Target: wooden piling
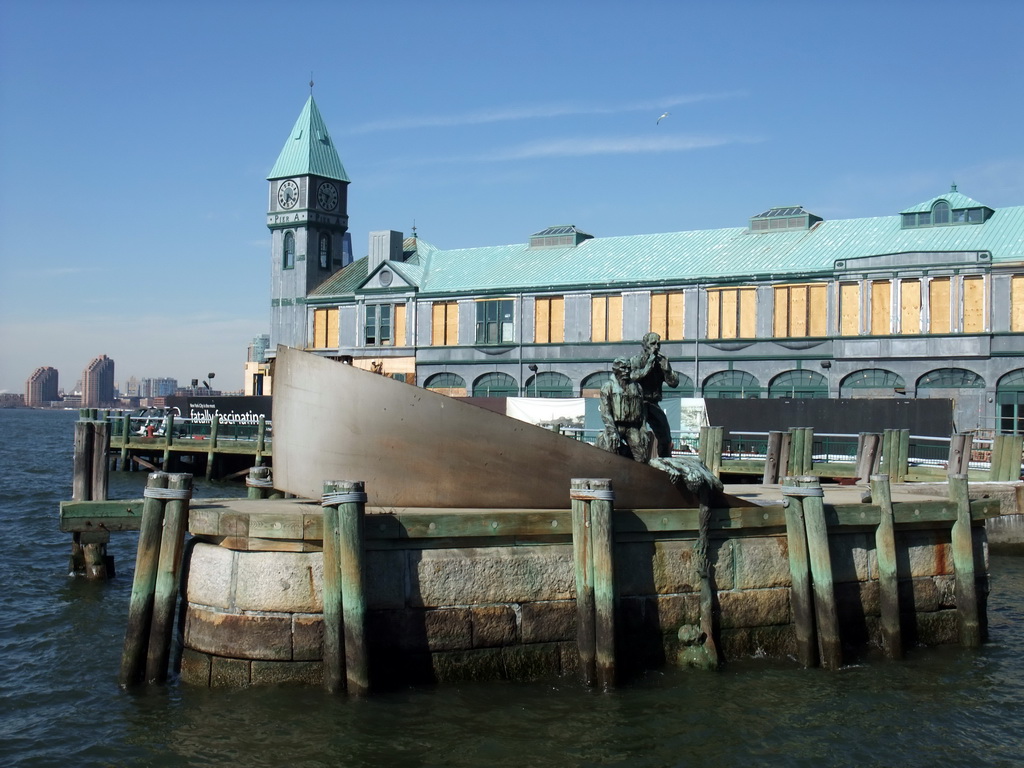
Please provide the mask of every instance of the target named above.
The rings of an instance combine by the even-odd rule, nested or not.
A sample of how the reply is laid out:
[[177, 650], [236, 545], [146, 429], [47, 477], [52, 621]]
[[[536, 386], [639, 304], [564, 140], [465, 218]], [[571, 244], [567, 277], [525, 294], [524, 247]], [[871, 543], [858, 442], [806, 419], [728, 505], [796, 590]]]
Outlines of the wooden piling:
[[880, 507], [880, 521], [875, 534], [876, 556], [879, 578], [879, 585], [882, 645], [886, 656], [891, 659], [898, 659], [903, 657], [903, 647], [901, 630], [896, 551], [893, 511], [889, 479], [887, 475], [878, 474], [870, 476], [870, 484], [873, 503]]
[[776, 484], [779, 480], [780, 452], [782, 443], [782, 431], [770, 431], [768, 435], [766, 450], [766, 460], [765, 467], [762, 479], [762, 484]]
[[126, 471], [130, 468], [129, 451], [129, 445], [131, 434], [131, 418], [129, 413], [125, 413], [121, 420], [121, 433], [122, 439], [120, 455], [120, 466], [122, 471]]
[[951, 436], [949, 453], [947, 463], [947, 475], [965, 474], [968, 472], [969, 462], [973, 438], [973, 434], [968, 432], [958, 432]]
[[858, 441], [858, 446], [856, 470], [856, 480], [863, 482], [869, 481], [871, 477], [878, 470], [881, 450], [882, 435], [878, 433], [860, 433]]
[[273, 483], [271, 475], [271, 468], [266, 466], [256, 466], [249, 469], [248, 475], [246, 479], [247, 495], [248, 499], [260, 499], [267, 498], [269, 494], [273, 489]]
[[108, 496], [109, 478], [109, 466], [107, 459], [110, 448], [110, 421], [97, 421], [92, 424], [92, 447], [91, 500], [106, 500]]
[[93, 423], [88, 421], [76, 421], [74, 427], [73, 483], [72, 492], [72, 498], [77, 501], [92, 501], [92, 492]]
[[145, 680], [151, 683], [163, 683], [167, 678], [175, 608], [178, 594], [185, 535], [188, 524], [189, 501], [192, 489], [192, 474], [170, 474], [167, 483], [167, 490], [178, 492], [167, 494], [174, 497], [165, 500], [163, 525], [154, 587], [153, 610], [147, 656]]
[[706, 465], [716, 477], [720, 477], [722, 465], [722, 457], [724, 437], [724, 427], [718, 426], [709, 428], [709, 436], [710, 440], [709, 453], [709, 461]]
[[165, 417], [164, 422], [165, 435], [164, 433], [164, 448], [161, 467], [166, 473], [170, 468], [171, 447], [173, 443], [174, 420], [174, 416], [173, 412], [168, 412]]
[[810, 564], [803, 510], [803, 498], [798, 492], [795, 478], [785, 476], [783, 490], [789, 563], [792, 583], [791, 601], [794, 617], [798, 659], [805, 668], [817, 666], [819, 657], [818, 653], [811, 582]]
[[366, 495], [363, 481], [329, 481], [324, 484], [323, 506], [324, 525], [324, 685], [331, 692], [341, 691], [343, 677], [349, 694], [362, 695], [369, 691], [368, 663], [365, 634], [366, 605], [364, 588], [363, 539]]
[[951, 543], [955, 575], [955, 589], [960, 640], [961, 645], [965, 647], [978, 647], [981, 643], [981, 634], [978, 604], [968, 480], [965, 474], [949, 476], [950, 499], [957, 504], [957, 518], [952, 527], [951, 536]]
[[588, 686], [594, 686], [597, 680], [596, 658], [595, 597], [591, 528], [591, 507], [587, 499], [589, 495], [589, 481], [585, 479], [571, 479], [571, 504], [573, 553], [576, 588], [577, 642], [582, 682]]
[[815, 611], [815, 618], [821, 663], [824, 668], [832, 670], [840, 668], [842, 661], [841, 644], [829, 545], [828, 532], [824, 508], [823, 495], [818, 478], [811, 476], [797, 477], [797, 484], [803, 495], [803, 509], [810, 564]]
[[119, 678], [121, 687], [132, 685], [141, 681], [144, 671], [153, 610], [153, 598], [155, 587], [165, 502], [159, 498], [159, 492], [168, 488], [168, 474], [161, 472], [150, 473], [147, 483], [137, 550], [136, 566], [129, 607], [129, 613]]
[[220, 415], [216, 412], [211, 419], [210, 433], [205, 478], [208, 481], [213, 479], [216, 460], [216, 452], [220, 419]]
[[779, 453], [780, 458], [778, 470], [778, 474], [780, 478], [788, 477], [793, 474], [790, 468], [790, 455], [792, 439], [791, 431], [787, 431], [782, 434]]
[[590, 507], [591, 533], [594, 583], [595, 647], [596, 678], [598, 686], [607, 689], [614, 686], [616, 673], [615, 634], [615, 619], [616, 589], [614, 577], [614, 539], [612, 482], [607, 479], [591, 479], [588, 484], [593, 498], [588, 502]]
[[263, 464], [263, 456], [265, 452], [266, 428], [266, 419], [263, 414], [258, 417], [257, 440], [255, 463], [258, 466]]

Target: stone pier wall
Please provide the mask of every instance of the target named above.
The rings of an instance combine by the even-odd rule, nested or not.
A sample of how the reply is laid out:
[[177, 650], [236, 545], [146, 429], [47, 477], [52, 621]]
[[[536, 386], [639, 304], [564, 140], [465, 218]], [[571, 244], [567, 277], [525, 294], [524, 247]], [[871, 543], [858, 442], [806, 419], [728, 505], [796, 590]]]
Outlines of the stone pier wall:
[[[373, 685], [476, 679], [536, 679], [571, 674], [577, 669], [575, 587], [571, 544], [525, 543], [520, 540], [503, 546], [371, 549], [367, 554], [367, 633]], [[318, 551], [239, 551], [199, 540], [188, 552], [182, 680], [195, 685], [228, 686], [290, 682], [316, 684], [322, 679], [322, 554]], [[619, 597], [617, 615], [619, 668], [625, 672], [675, 663], [680, 653], [679, 629], [698, 623], [699, 585], [693, 561], [693, 539], [637, 537], [616, 543], [615, 572]], [[710, 554], [718, 596], [720, 648], [726, 661], [745, 657], [792, 658], [796, 653], [787, 540], [782, 530], [713, 540]], [[909, 643], [937, 644], [958, 642], [949, 528], [897, 531], [905, 636]], [[843, 643], [853, 654], [879, 646], [878, 575], [873, 532], [833, 533], [830, 548]], [[983, 527], [973, 529], [983, 618], [987, 556]]]

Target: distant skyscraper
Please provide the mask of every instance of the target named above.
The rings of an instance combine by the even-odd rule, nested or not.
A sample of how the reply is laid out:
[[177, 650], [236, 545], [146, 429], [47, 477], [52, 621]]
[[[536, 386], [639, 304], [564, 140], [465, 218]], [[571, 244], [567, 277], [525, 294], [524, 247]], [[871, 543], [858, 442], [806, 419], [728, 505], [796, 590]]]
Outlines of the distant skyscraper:
[[25, 405], [32, 407], [41, 407], [59, 399], [58, 390], [58, 372], [54, 367], [45, 366], [37, 368], [29, 378], [26, 384]]
[[83, 372], [82, 395], [82, 406], [92, 408], [114, 403], [114, 361], [104, 354], [92, 360]]
[[248, 349], [247, 362], [251, 362], [262, 363], [266, 362], [266, 353], [269, 347], [270, 341], [269, 333], [255, 336]]

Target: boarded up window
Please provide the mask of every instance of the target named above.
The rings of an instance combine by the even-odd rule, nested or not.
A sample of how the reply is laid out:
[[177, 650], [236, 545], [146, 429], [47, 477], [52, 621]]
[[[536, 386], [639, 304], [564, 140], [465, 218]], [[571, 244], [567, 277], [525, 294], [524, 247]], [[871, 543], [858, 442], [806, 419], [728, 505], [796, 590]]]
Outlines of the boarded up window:
[[752, 338], [756, 336], [756, 288], [729, 288], [727, 289], [708, 289], [708, 338]]
[[592, 296], [592, 329], [591, 340], [595, 342], [613, 342], [622, 340], [622, 298], [620, 294], [613, 296]]
[[536, 298], [535, 303], [535, 343], [560, 343], [564, 341], [564, 297], [551, 297], [549, 298]]
[[950, 308], [951, 296], [951, 283], [950, 278], [933, 278], [929, 283], [929, 333], [936, 334], [945, 334], [951, 332], [951, 312]]
[[651, 307], [650, 330], [657, 333], [665, 340], [682, 340], [684, 336], [683, 318], [684, 298], [682, 292], [673, 292], [669, 293], [656, 293], [651, 295]]
[[986, 329], [984, 292], [984, 278], [980, 276], [963, 278], [963, 320], [962, 329], [964, 333], [983, 333]]
[[1024, 276], [1016, 275], [1011, 278], [1010, 325], [1010, 330], [1014, 332], [1024, 332]]
[[902, 280], [900, 284], [900, 334], [919, 334], [921, 330], [921, 285], [919, 280]]
[[454, 302], [434, 302], [432, 308], [431, 345], [435, 346], [454, 345], [458, 344], [458, 304]]
[[860, 292], [858, 283], [841, 283], [839, 291], [839, 333], [843, 336], [854, 336], [859, 334], [860, 328]]
[[781, 286], [776, 286], [774, 290], [774, 302], [773, 333], [775, 337], [793, 337], [824, 336], [827, 332], [827, 289], [824, 283]]
[[407, 341], [406, 334], [406, 304], [395, 305], [394, 320], [394, 337], [396, 346], [405, 346]]
[[871, 282], [871, 335], [887, 335], [891, 333], [891, 283], [887, 280], [880, 280]]
[[333, 349], [338, 347], [339, 339], [339, 311], [337, 307], [328, 309], [314, 309], [314, 318], [313, 349]]

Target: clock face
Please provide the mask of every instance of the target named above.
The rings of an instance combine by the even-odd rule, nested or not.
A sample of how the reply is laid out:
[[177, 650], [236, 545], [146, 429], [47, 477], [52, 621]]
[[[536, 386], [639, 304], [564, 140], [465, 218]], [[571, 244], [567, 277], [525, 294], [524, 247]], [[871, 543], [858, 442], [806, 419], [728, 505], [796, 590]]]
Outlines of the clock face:
[[338, 200], [338, 191], [334, 184], [327, 182], [323, 182], [318, 186], [317, 199], [320, 207], [326, 210], [332, 210], [337, 206]]
[[289, 209], [297, 204], [299, 196], [299, 192], [297, 184], [292, 180], [287, 180], [280, 185], [278, 193], [278, 201], [280, 206], [285, 209]]

